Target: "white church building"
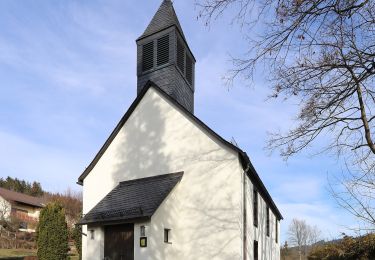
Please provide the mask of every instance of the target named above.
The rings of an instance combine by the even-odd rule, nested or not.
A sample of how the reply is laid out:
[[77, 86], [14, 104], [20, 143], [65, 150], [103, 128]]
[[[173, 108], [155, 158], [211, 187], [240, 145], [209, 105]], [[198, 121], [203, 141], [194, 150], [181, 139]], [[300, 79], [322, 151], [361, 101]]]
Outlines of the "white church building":
[[83, 260], [225, 260], [280, 259], [280, 222], [282, 216], [245, 152], [217, 134], [194, 115], [195, 61], [170, 0], [164, 0], [143, 34], [137, 40], [137, 97], [92, 161], [78, 179], [78, 183], [83, 186], [83, 217], [79, 222], [83, 230]]

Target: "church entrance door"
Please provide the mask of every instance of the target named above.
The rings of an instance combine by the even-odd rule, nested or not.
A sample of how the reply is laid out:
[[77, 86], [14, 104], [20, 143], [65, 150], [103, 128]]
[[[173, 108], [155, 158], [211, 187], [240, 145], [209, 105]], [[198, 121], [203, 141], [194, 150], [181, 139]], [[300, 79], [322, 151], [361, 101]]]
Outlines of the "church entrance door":
[[134, 260], [134, 224], [124, 224], [120, 225], [107, 226], [105, 227], [104, 248], [104, 255], [106, 260]]

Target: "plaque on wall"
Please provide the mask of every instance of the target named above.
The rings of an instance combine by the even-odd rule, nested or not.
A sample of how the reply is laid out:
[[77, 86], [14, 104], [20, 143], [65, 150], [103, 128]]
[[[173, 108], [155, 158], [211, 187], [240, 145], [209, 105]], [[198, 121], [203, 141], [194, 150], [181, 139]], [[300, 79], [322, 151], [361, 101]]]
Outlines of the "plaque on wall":
[[147, 237], [140, 237], [140, 247], [147, 247]]

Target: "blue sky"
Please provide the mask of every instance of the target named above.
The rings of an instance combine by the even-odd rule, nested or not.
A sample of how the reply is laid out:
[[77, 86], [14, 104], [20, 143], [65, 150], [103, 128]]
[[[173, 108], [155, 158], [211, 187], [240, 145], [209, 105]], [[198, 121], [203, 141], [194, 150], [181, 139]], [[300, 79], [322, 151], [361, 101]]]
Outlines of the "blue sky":
[[[2, 177], [11, 176], [33, 181], [40, 181], [45, 189], [52, 191], [64, 191], [68, 186], [79, 191], [80, 187], [74, 183], [91, 160], [136, 96], [136, 50], [135, 39], [140, 36], [160, 4], [159, 0], [148, 1], [132, 0], [49, 1], [35, 0], [2, 0], [0, 4], [0, 172]], [[230, 89], [224, 85], [222, 78], [231, 67], [230, 56], [242, 55], [246, 50], [246, 42], [239, 27], [231, 24], [225, 17], [216, 21], [209, 27], [204, 26], [204, 22], [197, 19], [199, 9], [192, 2], [179, 0], [174, 4], [185, 34], [197, 60], [196, 73], [195, 114], [214, 130], [228, 140], [233, 137], [242, 149], [246, 150], [261, 177], [285, 218], [282, 224], [282, 240], [286, 239], [287, 226], [292, 218], [306, 219], [308, 223], [318, 226], [323, 232], [323, 238], [333, 238], [355, 224], [354, 220], [344, 211], [337, 207], [327, 191], [327, 177], [339, 173], [342, 169], [335, 157], [326, 154], [312, 157], [310, 153], [303, 153], [285, 162], [275, 153], [271, 155], [264, 148], [267, 138], [267, 132], [286, 129], [295, 124], [293, 117], [298, 106], [297, 102], [265, 101], [270, 91], [261, 71], [250, 88], [245, 80], [238, 79]], [[320, 148], [318, 142], [312, 150]]]

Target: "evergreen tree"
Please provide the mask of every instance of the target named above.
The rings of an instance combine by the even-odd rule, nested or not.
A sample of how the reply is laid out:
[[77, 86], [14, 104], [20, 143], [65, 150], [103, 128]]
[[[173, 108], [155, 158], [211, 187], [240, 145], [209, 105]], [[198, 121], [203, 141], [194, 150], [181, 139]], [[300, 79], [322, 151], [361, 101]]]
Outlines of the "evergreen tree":
[[82, 258], [82, 233], [81, 231], [82, 227], [77, 225], [76, 225], [73, 230], [72, 238], [74, 239], [75, 246], [77, 250], [77, 252], [79, 256], [79, 260], [83, 259]]
[[0, 178], [0, 187], [14, 191], [26, 194], [28, 195], [40, 197], [44, 195], [44, 192], [42, 188], [40, 183], [35, 181], [32, 183], [28, 182], [24, 180], [20, 180], [17, 178], [12, 179], [14, 178], [8, 176], [5, 180], [2, 178]]
[[43, 195], [44, 193], [42, 189], [41, 184], [38, 182], [34, 181], [32, 184], [32, 185], [30, 189], [30, 195], [34, 196], [38, 196], [39, 197]]
[[68, 249], [69, 251], [68, 242], [68, 229], [67, 224], [65, 218], [65, 214], [64, 210], [60, 204], [54, 203], [50, 203], [40, 212], [39, 223], [37, 229], [37, 245], [38, 249], [37, 254], [39, 260], [63, 260], [67, 259]]

